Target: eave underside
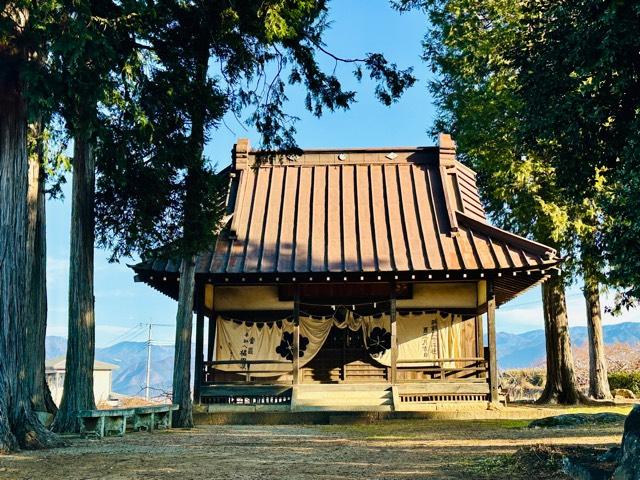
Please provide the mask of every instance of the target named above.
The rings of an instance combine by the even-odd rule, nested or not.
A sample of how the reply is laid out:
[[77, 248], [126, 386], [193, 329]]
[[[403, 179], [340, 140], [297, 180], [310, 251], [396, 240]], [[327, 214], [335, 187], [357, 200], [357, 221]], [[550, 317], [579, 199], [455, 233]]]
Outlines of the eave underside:
[[[390, 283], [475, 282], [487, 280], [492, 282], [497, 306], [502, 305], [544, 281], [549, 276], [557, 273], [557, 269], [552, 267], [544, 270], [538, 269], [493, 271], [489, 272], [415, 272], [372, 273], [361, 272], [355, 273], [325, 274], [306, 276], [298, 274], [266, 274], [220, 275], [205, 273], [196, 273], [196, 288], [203, 288], [207, 284], [222, 286], [253, 286], [260, 285], [293, 286], [313, 283], [320, 284], [345, 284], [356, 285], [366, 283]], [[156, 271], [138, 266], [134, 267], [137, 281], [143, 282], [160, 292], [177, 301], [179, 289], [179, 277], [178, 272]], [[484, 313], [487, 305], [480, 305], [477, 313]]]

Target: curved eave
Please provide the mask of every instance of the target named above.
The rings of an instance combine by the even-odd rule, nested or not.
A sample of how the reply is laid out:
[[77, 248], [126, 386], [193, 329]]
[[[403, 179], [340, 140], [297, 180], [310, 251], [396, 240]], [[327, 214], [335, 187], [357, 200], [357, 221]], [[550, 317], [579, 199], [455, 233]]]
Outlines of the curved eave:
[[[487, 280], [493, 280], [497, 306], [502, 305], [543, 282], [551, 275], [557, 274], [559, 259], [555, 259], [546, 263], [544, 268], [528, 268], [478, 271], [398, 272], [360, 272], [352, 273], [340, 272], [313, 274], [280, 273], [266, 274], [262, 273], [248, 274], [213, 274], [202, 272], [196, 273], [196, 285], [208, 284], [223, 286], [274, 285], [308, 284], [313, 283], [360, 283], [397, 282], [417, 283], [428, 282], [465, 282]], [[136, 281], [144, 283], [174, 300], [178, 300], [179, 284], [179, 276], [175, 273], [153, 271], [140, 264], [131, 267], [136, 273]]]
[[142, 262], [135, 265], [126, 265], [135, 272], [134, 281], [144, 283], [159, 292], [177, 301], [178, 299], [178, 294], [179, 276], [176, 272], [156, 271], [150, 268], [147, 262]]

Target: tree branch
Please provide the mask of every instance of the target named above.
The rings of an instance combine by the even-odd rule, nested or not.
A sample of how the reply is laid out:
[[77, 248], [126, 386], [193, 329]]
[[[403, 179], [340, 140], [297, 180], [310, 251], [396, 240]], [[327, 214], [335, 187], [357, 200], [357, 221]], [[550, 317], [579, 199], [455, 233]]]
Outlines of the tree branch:
[[367, 61], [367, 59], [357, 59], [359, 58], [351, 59], [343, 58], [336, 55], [332, 53], [326, 49], [320, 44], [312, 40], [309, 41], [318, 49], [333, 59], [337, 62], [346, 63], [363, 63]]

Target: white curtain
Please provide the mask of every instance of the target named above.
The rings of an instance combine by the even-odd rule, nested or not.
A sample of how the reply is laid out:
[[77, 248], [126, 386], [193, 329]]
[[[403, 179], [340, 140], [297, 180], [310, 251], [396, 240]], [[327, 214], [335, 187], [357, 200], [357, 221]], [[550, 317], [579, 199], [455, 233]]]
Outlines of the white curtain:
[[[218, 316], [216, 323], [216, 361], [240, 361], [265, 360], [289, 363], [257, 364], [250, 366], [251, 374], [257, 376], [276, 376], [293, 371], [292, 356], [294, 325], [292, 320], [286, 319], [275, 322], [262, 323], [230, 320]], [[333, 324], [333, 320], [318, 319], [307, 317], [300, 317], [300, 366], [304, 366], [315, 356], [325, 341]], [[246, 364], [234, 364], [230, 365], [217, 365], [216, 369], [231, 372], [246, 371]]]
[[[398, 361], [407, 366], [417, 366], [429, 364], [429, 360], [453, 358], [459, 356], [461, 349], [461, 332], [462, 320], [460, 315], [447, 314], [440, 312], [413, 312], [406, 314], [400, 314], [396, 316], [398, 352]], [[390, 319], [387, 314], [378, 318], [370, 317], [363, 317], [363, 329], [366, 346], [371, 350], [370, 343], [380, 337], [381, 332], [390, 332]], [[391, 353], [389, 348], [381, 352], [370, 352], [371, 357], [382, 365], [391, 366]], [[455, 362], [450, 361], [444, 363], [445, 368], [454, 366]]]
[[[265, 377], [281, 375], [292, 371], [292, 354], [294, 325], [291, 319], [262, 323], [226, 319], [218, 315], [217, 321], [215, 358], [219, 361], [238, 361], [267, 360], [281, 363], [252, 364], [250, 370], [252, 375]], [[462, 320], [461, 316], [436, 312], [413, 312], [397, 316], [398, 361], [407, 366], [418, 366], [428, 364], [430, 360], [460, 357]], [[390, 315], [360, 316], [348, 311], [339, 320], [332, 317], [300, 317], [300, 367], [306, 365], [320, 350], [333, 326], [341, 329], [348, 328], [353, 331], [362, 330], [365, 346], [372, 359], [385, 366], [390, 366], [391, 357], [390, 346]], [[216, 365], [219, 370], [231, 372], [246, 372], [246, 364]], [[455, 362], [449, 361], [443, 365], [449, 367], [455, 366]]]

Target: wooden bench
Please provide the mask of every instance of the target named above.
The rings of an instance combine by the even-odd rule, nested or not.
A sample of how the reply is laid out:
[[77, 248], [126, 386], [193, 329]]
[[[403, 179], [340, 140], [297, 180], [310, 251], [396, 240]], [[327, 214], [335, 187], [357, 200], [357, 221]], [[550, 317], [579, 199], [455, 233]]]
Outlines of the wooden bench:
[[88, 410], [80, 411], [77, 415], [81, 423], [80, 432], [82, 436], [94, 435], [100, 438], [112, 435], [123, 436], [126, 430], [127, 424], [127, 418], [132, 418], [132, 425], [134, 430], [140, 430], [151, 431], [157, 429], [166, 429], [171, 427], [172, 419], [172, 412], [178, 409], [178, 405], [170, 404], [128, 408], [96, 410]]

